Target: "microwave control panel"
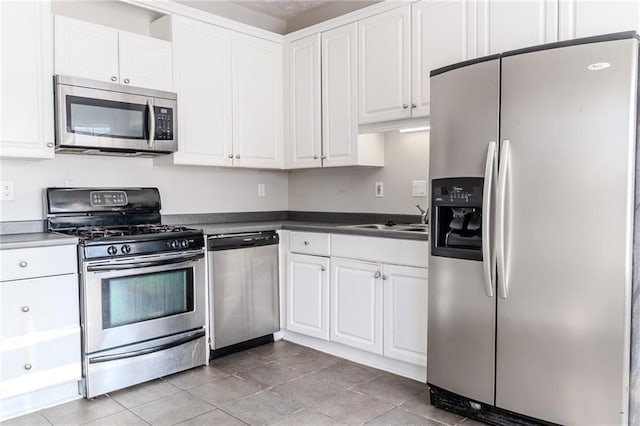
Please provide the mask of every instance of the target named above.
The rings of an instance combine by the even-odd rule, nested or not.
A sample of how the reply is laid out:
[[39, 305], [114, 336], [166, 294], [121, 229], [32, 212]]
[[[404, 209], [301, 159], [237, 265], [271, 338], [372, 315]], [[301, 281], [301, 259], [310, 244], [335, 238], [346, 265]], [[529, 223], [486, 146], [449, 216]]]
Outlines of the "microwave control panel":
[[154, 107], [155, 115], [155, 140], [174, 140], [173, 129], [173, 109], [166, 107], [158, 107]]

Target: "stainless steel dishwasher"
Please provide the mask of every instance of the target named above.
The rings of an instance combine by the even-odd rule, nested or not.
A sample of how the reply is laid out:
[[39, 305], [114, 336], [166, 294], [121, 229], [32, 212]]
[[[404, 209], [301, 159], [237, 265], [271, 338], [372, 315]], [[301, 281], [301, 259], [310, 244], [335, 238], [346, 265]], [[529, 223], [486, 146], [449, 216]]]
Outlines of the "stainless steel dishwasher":
[[278, 250], [279, 238], [275, 231], [235, 234], [225, 234], [208, 237], [210, 290], [210, 301], [211, 353], [214, 358], [273, 340], [273, 333], [279, 330]]

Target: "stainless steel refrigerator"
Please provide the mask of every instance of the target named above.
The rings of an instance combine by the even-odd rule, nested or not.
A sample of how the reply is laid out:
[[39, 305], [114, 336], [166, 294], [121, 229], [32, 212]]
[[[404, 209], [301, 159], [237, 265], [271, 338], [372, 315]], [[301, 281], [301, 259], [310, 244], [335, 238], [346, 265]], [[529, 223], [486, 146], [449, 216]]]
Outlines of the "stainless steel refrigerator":
[[519, 50], [435, 70], [431, 77], [431, 132], [430, 175], [432, 202], [429, 269], [428, 344], [427, 376], [433, 404], [496, 424], [535, 421], [580, 425], [607, 425], [628, 423], [633, 236], [634, 224], [638, 74], [638, 41], [634, 33], [621, 33]]

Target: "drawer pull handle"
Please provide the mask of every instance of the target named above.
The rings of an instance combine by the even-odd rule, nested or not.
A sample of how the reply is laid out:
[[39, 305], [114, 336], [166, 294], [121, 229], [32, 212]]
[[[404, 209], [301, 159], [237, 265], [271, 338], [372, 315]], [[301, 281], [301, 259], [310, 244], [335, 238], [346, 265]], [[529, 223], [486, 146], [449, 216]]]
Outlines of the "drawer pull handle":
[[389, 279], [388, 278], [388, 276], [386, 275], [382, 275], [382, 279], [385, 280]]
[[376, 271], [374, 275], [375, 280], [376, 279], [379, 279], [381, 277], [381, 273], [380, 271]]
[[321, 271], [324, 271], [322, 272], [326, 271], [326, 267], [322, 266], [321, 269]]
[[26, 363], [24, 366], [25, 371], [26, 370], [30, 370], [32, 369], [32, 365], [30, 363]]
[[307, 246], [310, 244], [309, 241], [304, 241], [304, 245]]
[[24, 268], [26, 268], [28, 265], [29, 264], [25, 261], [20, 261], [19, 263], [19, 267]]
[[24, 306], [21, 308], [22, 312], [26, 313], [30, 311], [30, 310], [29, 306]]

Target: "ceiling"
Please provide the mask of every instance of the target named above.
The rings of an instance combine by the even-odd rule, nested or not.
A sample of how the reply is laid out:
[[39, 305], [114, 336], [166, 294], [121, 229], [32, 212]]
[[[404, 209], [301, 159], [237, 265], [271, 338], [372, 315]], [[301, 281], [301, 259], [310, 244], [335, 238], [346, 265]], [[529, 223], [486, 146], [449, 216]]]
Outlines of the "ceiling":
[[287, 21], [296, 18], [309, 10], [335, 2], [331, 0], [258, 0], [237, 0], [232, 2], [239, 5], [264, 14]]

